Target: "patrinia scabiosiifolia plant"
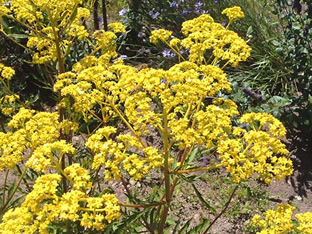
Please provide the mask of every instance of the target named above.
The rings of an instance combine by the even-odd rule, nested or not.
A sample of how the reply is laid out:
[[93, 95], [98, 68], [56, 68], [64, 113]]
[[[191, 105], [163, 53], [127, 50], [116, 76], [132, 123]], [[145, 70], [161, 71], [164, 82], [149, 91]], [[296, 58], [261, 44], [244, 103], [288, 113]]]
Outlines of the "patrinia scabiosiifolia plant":
[[[126, 31], [120, 23], [109, 24], [110, 31], [97, 31], [91, 37], [80, 24], [89, 13], [87, 9], [78, 7], [81, 1], [12, 1], [1, 4], [1, 15], [14, 19], [29, 29], [28, 47], [37, 49], [33, 56], [34, 62], [45, 63], [54, 62], [59, 69], [54, 89], [62, 98], [58, 105], [59, 112], [40, 112], [22, 106], [18, 111], [2, 109], [3, 114], [11, 115], [11, 120], [8, 124], [9, 132], [1, 132], [0, 155], [0, 168], [7, 176], [16, 166], [22, 168], [20, 177], [10, 195], [6, 196], [6, 183], [2, 188], [3, 192], [1, 210], [3, 214], [0, 230], [6, 233], [47, 233], [53, 228], [65, 229], [68, 233], [102, 231], [112, 232], [124, 228], [131, 230], [130, 221], [141, 219], [143, 224], [142, 228], [152, 233], [163, 233], [168, 224], [169, 208], [182, 175], [224, 167], [232, 176], [237, 186], [255, 174], [266, 183], [283, 178], [293, 172], [291, 161], [287, 158], [288, 152], [280, 140], [287, 133], [280, 121], [265, 113], [250, 113], [239, 116], [236, 104], [230, 100], [220, 98], [220, 92], [231, 92], [231, 87], [222, 68], [228, 65], [236, 66], [248, 58], [251, 48], [234, 32], [228, 29], [231, 22], [245, 16], [239, 7], [228, 8], [223, 11], [229, 18], [229, 24], [225, 27], [215, 22], [207, 13], [182, 24], [183, 38], [175, 38], [170, 31], [161, 29], [153, 31], [150, 39], [152, 43], [164, 43], [177, 53], [181, 61], [167, 70], [147, 68], [139, 70], [123, 63], [116, 52], [116, 33]], [[144, 180], [150, 173], [161, 175], [162, 196], [157, 200], [148, 201], [132, 195], [127, 183], [127, 179]], [[65, 70], [64, 58], [73, 41], [62, 39], [65, 34], [72, 35], [75, 40], [87, 39], [94, 48], [93, 52], [74, 65], [70, 71]], [[217, 152], [220, 160], [211, 165], [190, 168], [190, 155], [199, 148]], [[104, 187], [112, 180], [122, 181], [129, 203], [119, 200], [112, 190]], [[8, 209], [17, 190], [22, 183], [31, 188], [21, 204]], [[82, 158], [81, 149], [72, 143], [73, 136], [81, 135], [81, 125], [87, 125], [88, 133], [82, 147], [86, 152]], [[1, 64], [0, 75], [2, 84], [8, 84], [15, 71]], [[163, 142], [157, 147], [147, 140], [151, 132], [156, 132]], [[91, 119], [100, 124], [92, 130], [88, 124]], [[121, 216], [126, 224], [129, 217], [129, 225], [117, 225]], [[188, 54], [179, 54], [181, 48], [188, 50]], [[28, 184], [30, 172], [35, 181]], [[139, 211], [141, 216], [133, 216]]]

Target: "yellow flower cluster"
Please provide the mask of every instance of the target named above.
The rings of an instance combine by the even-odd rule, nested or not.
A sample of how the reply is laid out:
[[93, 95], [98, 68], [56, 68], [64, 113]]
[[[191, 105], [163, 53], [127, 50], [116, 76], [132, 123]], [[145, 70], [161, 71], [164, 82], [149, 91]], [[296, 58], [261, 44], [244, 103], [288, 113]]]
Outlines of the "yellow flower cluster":
[[[111, 134], [116, 133], [117, 129], [116, 128], [107, 126], [98, 130], [90, 136], [86, 144], [87, 147], [91, 149], [94, 154], [95, 152], [92, 168], [97, 170], [101, 165], [105, 165], [105, 179], [108, 180], [115, 179], [120, 180], [122, 173], [122, 168], [129, 173], [130, 176], [137, 180], [139, 180], [149, 172], [153, 168], [159, 168], [162, 164], [163, 160], [157, 149], [150, 146], [145, 148], [144, 148], [139, 140], [135, 137], [129, 134], [119, 134], [116, 141], [110, 139]], [[144, 155], [142, 155], [137, 152], [143, 148]]]
[[224, 14], [228, 17], [230, 21], [232, 21], [238, 18], [242, 18], [245, 17], [244, 13], [240, 7], [236, 6], [229, 8], [223, 10], [222, 13], [223, 14]]
[[310, 234], [312, 234], [312, 212], [307, 212], [305, 213], [300, 213], [295, 215], [296, 220], [299, 222], [299, 226], [295, 228], [299, 231], [303, 233]]
[[[187, 38], [180, 40], [175, 38], [169, 43], [173, 46], [186, 45], [190, 41], [190, 56], [189, 61], [183, 61], [166, 70], [149, 68], [138, 70], [130, 66], [124, 65], [122, 61], [110, 62], [115, 52], [115, 46], [109, 46], [104, 50], [105, 54], [100, 57], [88, 56], [75, 65], [72, 72], [61, 74], [54, 87], [56, 91], [60, 90], [63, 96], [69, 95], [74, 98], [76, 111], [92, 113], [92, 108], [97, 104], [107, 112], [115, 113], [121, 105], [125, 109], [121, 116], [132, 127], [133, 137], [132, 144], [137, 149], [144, 148], [138, 139], [142, 136], [148, 134], [152, 128], [159, 129], [162, 133], [166, 124], [168, 128], [168, 137], [176, 142], [180, 149], [197, 145], [204, 145], [208, 148], [216, 147], [223, 165], [230, 171], [235, 181], [239, 182], [248, 178], [255, 172], [267, 183], [271, 182], [273, 178], [279, 179], [292, 174], [292, 162], [284, 156], [289, 153], [279, 139], [285, 136], [286, 131], [280, 122], [270, 115], [256, 113], [244, 115], [241, 119], [241, 123], [249, 124], [251, 129], [247, 130], [238, 127], [233, 130], [232, 125], [232, 117], [238, 115], [237, 106], [233, 101], [213, 98], [221, 91], [231, 92], [231, 86], [227, 80], [226, 75], [216, 61], [211, 65], [205, 63], [205, 58], [199, 59], [191, 59], [192, 54], [198, 56], [197, 52], [192, 52], [191, 46], [200, 48], [204, 45], [212, 44], [205, 49], [213, 49], [215, 61], [224, 59], [233, 65], [245, 60], [250, 55], [250, 47], [235, 33], [214, 22], [210, 15], [203, 15], [183, 24], [182, 31]], [[104, 165], [106, 179], [120, 179], [122, 166], [131, 176], [137, 179], [142, 178], [150, 169], [148, 161], [149, 155], [144, 160], [136, 151], [125, 155], [125, 145], [117, 136], [117, 141], [109, 138], [109, 134], [116, 133], [116, 129], [105, 136], [106, 140], [102, 141], [104, 137], [103, 132], [108, 131], [107, 127], [100, 130], [89, 138], [87, 145], [95, 154], [93, 168], [97, 169], [100, 165]], [[162, 29], [152, 32], [151, 40], [155, 42], [159, 40], [166, 42], [172, 33]], [[207, 96], [214, 99], [214, 104], [204, 107], [202, 103]], [[161, 165], [162, 159], [156, 151], [153, 157], [157, 157], [157, 166]], [[112, 43], [115, 37], [111, 33]], [[246, 53], [241, 53], [244, 49]], [[256, 126], [257, 121], [260, 125]]]
[[0, 109], [3, 114], [7, 116], [10, 116], [15, 110], [15, 105], [16, 100], [19, 100], [19, 95], [15, 94], [13, 95], [5, 95], [5, 96], [0, 98]]
[[24, 159], [24, 153], [27, 149], [26, 144], [27, 146], [26, 131], [22, 129], [17, 131], [13, 133], [10, 132], [6, 133], [0, 132], [0, 140], [1, 138], [0, 145], [0, 171], [5, 168], [10, 169], [14, 167], [18, 163], [22, 160]]
[[3, 80], [11, 80], [11, 79], [15, 73], [15, 71], [10, 67], [8, 67], [4, 65], [1, 62], [0, 65], [0, 79]]
[[27, 160], [26, 167], [33, 168], [36, 172], [40, 172], [44, 173], [46, 172], [48, 167], [53, 167], [53, 163], [51, 161], [56, 160], [54, 159], [57, 155], [59, 157], [57, 158], [62, 158], [64, 154], [74, 154], [75, 150], [72, 145], [71, 145], [67, 143], [63, 140], [59, 141], [56, 141], [52, 143], [46, 143], [36, 148], [29, 159]]
[[33, 63], [44, 63], [57, 60], [57, 49], [63, 50], [61, 52], [65, 54], [68, 48], [74, 39], [75, 38], [81, 40], [89, 36], [89, 35], [82, 23], [85, 20], [89, 18], [90, 12], [87, 8], [77, 7], [82, 4], [83, 0], [68, 0], [64, 1], [52, 0], [12, 0], [11, 3], [4, 6], [0, 6], [0, 16], [5, 15], [14, 18], [29, 29], [31, 33], [26, 46], [33, 51]]
[[[182, 23], [182, 32], [187, 38], [181, 39], [174, 38], [168, 42], [169, 37], [171, 36], [172, 32], [163, 29], [153, 30], [149, 41], [156, 44], [159, 40], [168, 45], [180, 56], [178, 51], [183, 48], [189, 50], [188, 61], [200, 64], [211, 64], [215, 65], [221, 61], [226, 61], [225, 65], [230, 64], [235, 67], [242, 61], [245, 61], [250, 55], [251, 49], [243, 39], [238, 36], [238, 34], [223, 27], [220, 23], [215, 23], [212, 17], [206, 13], [196, 18]], [[245, 16], [239, 7], [226, 8], [223, 13], [228, 15], [231, 20]], [[211, 57], [207, 58], [207, 52], [209, 52], [212, 51]]]
[[158, 30], [153, 30], [151, 34], [150, 39], [151, 43], [155, 43], [154, 44], [158, 43], [159, 39], [161, 41], [167, 41], [172, 34], [172, 32], [164, 29], [156, 29]]
[[258, 214], [254, 216], [251, 222], [251, 225], [260, 229], [261, 231], [256, 233], [264, 234], [273, 233], [271, 234], [286, 233], [293, 233], [293, 231], [299, 231], [300, 233], [304, 233], [308, 234], [312, 233], [312, 212], [300, 213], [295, 215], [295, 220], [292, 219], [293, 213], [296, 208], [288, 204], [279, 204], [276, 210], [269, 210], [265, 212], [265, 217], [264, 219]]
[[[47, 153], [50, 149], [49, 155], [51, 152], [52, 148], [48, 148], [50, 143], [57, 144], [56, 142], [59, 136], [59, 131], [58, 114], [54, 113], [40, 112], [36, 113], [32, 110], [26, 109], [22, 107], [17, 114], [14, 115], [8, 125], [9, 127], [14, 129], [14, 131], [5, 133], [0, 132], [1, 138], [2, 139], [0, 146], [1, 150], [0, 157], [0, 171], [4, 168], [12, 168], [22, 160], [23, 160], [28, 149], [32, 149], [32, 153], [37, 152], [30, 157], [29, 165], [31, 165], [39, 171], [45, 171], [45, 169], [49, 164], [45, 157], [48, 154], [42, 154], [43, 152]], [[56, 148], [64, 150], [63, 146], [57, 146]]]
[[111, 30], [115, 33], [124, 33], [126, 32], [125, 28], [123, 24], [119, 22], [114, 22], [116, 23], [112, 23], [108, 24], [108, 28], [113, 29]]
[[286, 131], [283, 125], [277, 119], [270, 115], [265, 113], [249, 113], [242, 116], [240, 120], [241, 124], [248, 124], [247, 130], [239, 127], [233, 130], [234, 138], [230, 138], [220, 142], [217, 151], [220, 155], [223, 164], [232, 175], [235, 182], [240, 182], [251, 177], [252, 174], [256, 172], [261, 180], [265, 181], [267, 183], [271, 183], [274, 178], [278, 180], [287, 176], [291, 175], [293, 171], [292, 166], [292, 161], [287, 158], [288, 152], [284, 144], [279, 139], [285, 136]]
[[33, 188], [33, 191], [28, 194], [21, 206], [14, 209], [11, 209], [4, 214], [0, 229], [4, 233], [18, 233], [22, 232], [29, 233], [48, 233], [48, 226], [54, 222], [71, 221], [80, 221], [81, 226], [94, 229], [101, 230], [114, 220], [119, 219], [120, 215], [120, 208], [118, 204], [118, 200], [113, 194], [105, 194], [100, 197], [89, 197], [86, 193], [82, 191], [83, 188], [88, 189], [90, 176], [87, 171], [74, 163], [72, 166], [65, 168], [65, 173], [73, 183], [73, 189], [59, 197], [58, 186], [62, 177], [58, 174], [48, 174], [38, 177]]

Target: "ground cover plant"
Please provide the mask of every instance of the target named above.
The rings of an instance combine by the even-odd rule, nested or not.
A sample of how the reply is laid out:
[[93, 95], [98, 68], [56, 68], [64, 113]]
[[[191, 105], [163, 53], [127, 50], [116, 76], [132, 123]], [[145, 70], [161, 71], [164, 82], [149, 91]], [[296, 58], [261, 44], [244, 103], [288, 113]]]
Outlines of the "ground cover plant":
[[[22, 25], [27, 37], [26, 46], [15, 39], [10, 38], [32, 54], [32, 63], [46, 65], [52, 73], [51, 80], [57, 101], [57, 107], [52, 111], [35, 110], [10, 88], [15, 73], [13, 69], [0, 63], [1, 97], [1, 113], [9, 118], [0, 135], [0, 168], [5, 174], [1, 191], [1, 217], [0, 230], [4, 233], [87, 233], [102, 231], [108, 233], [137, 233], [141, 232], [160, 233], [178, 232], [197, 233], [210, 231], [214, 223], [225, 212], [237, 191], [249, 178], [254, 177], [268, 184], [292, 174], [293, 170], [288, 151], [282, 141], [286, 134], [286, 129], [280, 121], [270, 114], [253, 112], [240, 114], [236, 103], [223, 95], [233, 91], [224, 71], [227, 66], [235, 67], [249, 58], [251, 48], [244, 39], [230, 29], [231, 23], [245, 16], [240, 7], [225, 8], [222, 12], [228, 19], [226, 26], [216, 22], [209, 14], [203, 14], [182, 23], [180, 35], [165, 29], [158, 29], [151, 32], [150, 43], [167, 45], [178, 60], [166, 69], [144, 67], [138, 68], [125, 63], [117, 51], [116, 38], [126, 30], [121, 23], [108, 23], [108, 30], [100, 30], [93, 33], [87, 31], [85, 26], [94, 2], [74, 0], [62, 1], [23, 0], [2, 1], [0, 3], [0, 17]], [[312, 212], [297, 215], [295, 220], [291, 219], [292, 206], [282, 205], [276, 211], [268, 210], [263, 221], [259, 214], [252, 219], [253, 228], [265, 234], [268, 229], [278, 232], [296, 231], [308, 233], [311, 229]], [[169, 221], [178, 188], [187, 182], [191, 183], [199, 202], [215, 216], [212, 220], [203, 219], [195, 226], [190, 226], [191, 219], [181, 226], [179, 222]], [[229, 199], [219, 213], [193, 184], [198, 178], [197, 173], [206, 173], [223, 169], [235, 185], [228, 191]], [[7, 179], [15, 169], [19, 175], [16, 183], [10, 184]], [[116, 181], [120, 181], [125, 196], [116, 195]], [[76, 55], [77, 44], [83, 48], [85, 54]], [[210, 159], [201, 164], [197, 158], [204, 157]], [[7, 26], [0, 25], [3, 35], [11, 36], [4, 31]], [[144, 185], [141, 190], [133, 189], [139, 183]]]

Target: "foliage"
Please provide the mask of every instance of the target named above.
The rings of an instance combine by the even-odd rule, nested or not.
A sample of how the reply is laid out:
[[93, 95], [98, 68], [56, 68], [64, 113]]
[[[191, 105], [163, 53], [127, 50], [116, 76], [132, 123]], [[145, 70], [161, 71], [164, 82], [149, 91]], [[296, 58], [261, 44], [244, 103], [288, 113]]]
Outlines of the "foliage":
[[311, 89], [312, 75], [312, 66], [311, 59], [312, 45], [311, 47], [312, 33], [311, 27], [312, 25], [312, 6], [310, 1], [300, 1], [296, 0], [291, 2], [285, 0], [276, 2], [275, 11], [279, 18], [283, 27], [282, 31], [284, 35], [283, 40], [276, 42], [276, 49], [281, 55], [285, 57], [285, 65], [291, 69], [291, 78], [295, 92], [292, 94], [294, 107], [290, 111], [291, 115], [288, 115], [286, 121], [289, 121], [289, 125], [299, 129], [307, 136], [311, 135], [312, 129], [311, 125], [312, 121], [312, 114], [311, 110], [312, 104], [312, 93]]
[[[280, 121], [266, 113], [247, 113], [240, 116], [236, 103], [223, 97], [221, 93], [231, 93], [231, 86], [223, 69], [230, 65], [234, 68], [249, 57], [251, 49], [239, 35], [229, 29], [230, 25], [244, 14], [239, 7], [231, 7], [221, 12], [230, 18], [226, 26], [217, 23], [207, 13], [182, 23], [181, 34], [176, 36], [170, 30], [158, 29], [151, 32], [150, 42], [167, 45], [176, 55], [178, 60], [169, 69], [137, 68], [124, 63], [117, 53], [116, 34], [125, 33], [125, 27], [120, 23], [110, 23], [108, 31], [100, 30], [90, 34], [83, 25], [90, 14], [91, 0], [82, 7], [82, 1], [0, 0], [0, 12], [1, 16], [15, 21], [27, 29], [27, 48], [32, 51], [33, 63], [50, 65], [53, 75], [53, 88], [59, 99], [56, 111], [35, 111], [10, 90], [10, 83], [15, 72], [11, 67], [0, 64], [0, 78], [5, 94], [1, 111], [10, 118], [6, 131], [0, 132], [0, 169], [6, 172], [2, 194], [0, 229], [7, 233], [46, 233], [50, 231], [72, 233], [104, 230], [113, 233], [148, 231], [152, 233], [162, 233], [171, 231], [197, 233], [203, 230], [207, 232], [215, 222], [226, 210], [239, 186], [254, 175], [267, 184], [293, 174], [292, 163], [288, 156], [288, 152], [281, 140], [286, 135], [286, 130]], [[190, 228], [192, 218], [181, 227], [169, 221], [170, 207], [179, 184], [185, 181], [194, 181], [193, 172], [205, 172], [222, 168], [228, 171], [236, 185], [229, 193], [229, 199], [221, 211], [209, 225], [203, 219], [197, 227]], [[144, 182], [151, 175], [157, 175], [159, 185], [152, 184], [147, 199], [132, 191], [130, 181]], [[84, 41], [87, 49], [92, 48], [89, 55], [80, 57], [72, 66], [68, 61], [70, 57], [75, 55], [74, 49], [76, 41]], [[198, 151], [218, 159], [203, 166], [193, 165]], [[23, 183], [29, 190], [20, 205], [13, 204], [14, 198]], [[19, 179], [14, 186], [7, 186], [7, 177], [14, 168], [20, 169]], [[125, 190], [126, 200], [118, 197], [113, 181], [119, 181]], [[216, 213], [197, 188], [192, 186], [200, 202], [209, 209]], [[151, 135], [160, 140], [158, 146], [149, 140]], [[181, 49], [188, 50], [185, 54], [180, 53]], [[75, 137], [81, 139], [74, 145]], [[131, 225], [140, 221], [141, 226]]]

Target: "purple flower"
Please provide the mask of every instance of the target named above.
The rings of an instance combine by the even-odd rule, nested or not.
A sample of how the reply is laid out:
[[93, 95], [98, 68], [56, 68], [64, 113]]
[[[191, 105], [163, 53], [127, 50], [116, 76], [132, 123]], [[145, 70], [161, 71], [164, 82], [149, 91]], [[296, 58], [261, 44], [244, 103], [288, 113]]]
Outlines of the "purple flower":
[[198, 9], [202, 7], [203, 5], [204, 4], [200, 1], [198, 2], [196, 2], [194, 6], [195, 6], [196, 9]]
[[171, 51], [169, 49], [165, 49], [162, 53], [163, 57], [170, 57], [171, 55]]
[[155, 19], [161, 14], [158, 12], [154, 13], [153, 11], [150, 11], [149, 14], [153, 19]]
[[174, 1], [170, 3], [170, 7], [176, 7], [177, 5], [178, 4]]
[[206, 14], [210, 12], [207, 10], [202, 10], [201, 14], [202, 12], [202, 14]]
[[247, 129], [247, 124], [244, 124], [240, 125], [240, 128], [245, 129]]
[[214, 0], [214, 3], [217, 4], [218, 4], [218, 0]]
[[163, 57], [174, 57], [177, 55], [174, 53], [169, 49], [165, 49], [162, 53]]
[[143, 36], [143, 33], [141, 32], [139, 32], [137, 36], [140, 38], [144, 37]]
[[226, 26], [226, 22], [222, 22], [222, 26], [226, 27], [224, 26]]
[[187, 14], [191, 13], [191, 11], [189, 10], [183, 10], [182, 14], [186, 15]]
[[149, 54], [151, 51], [150, 49], [145, 49], [145, 53]]
[[124, 8], [123, 9], [119, 11], [119, 15], [122, 16], [128, 11]]
[[127, 55], [120, 55], [120, 57], [119, 58], [123, 60], [127, 58]]

